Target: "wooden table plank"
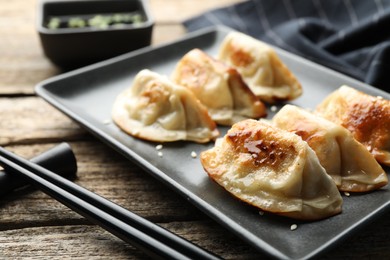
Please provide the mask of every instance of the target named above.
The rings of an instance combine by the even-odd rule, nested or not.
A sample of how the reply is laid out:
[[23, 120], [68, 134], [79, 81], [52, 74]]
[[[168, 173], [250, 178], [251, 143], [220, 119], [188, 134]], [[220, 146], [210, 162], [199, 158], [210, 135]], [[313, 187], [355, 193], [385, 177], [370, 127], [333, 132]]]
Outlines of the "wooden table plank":
[[37, 1], [33, 0], [24, 1], [18, 0], [10, 1], [4, 0], [0, 0], [0, 33], [1, 37], [0, 44], [0, 95], [9, 94], [32, 94], [34, 85], [43, 80], [58, 73], [58, 70], [52, 66], [48, 60], [44, 58], [37, 33], [35, 29], [36, 13], [36, 7]]
[[12, 144], [19, 144], [43, 142], [44, 143], [63, 140], [63, 141], [80, 139], [86, 136], [86, 132], [83, 130], [75, 123], [39, 97], [18, 97], [16, 98], [0, 98], [0, 109], [1, 113], [0, 128], [0, 145], [4, 146]]
[[[31, 256], [32, 251], [34, 254], [34, 258], [55, 259], [71, 258], [84, 259], [147, 259], [140, 251], [127, 244], [96, 226], [80, 225], [69, 225], [65, 228], [52, 226], [25, 228], [23, 238], [16, 230], [4, 231], [4, 237], [0, 237], [0, 249], [3, 255], [10, 258], [18, 258]], [[192, 222], [178, 223], [160, 224], [165, 228], [169, 229], [173, 232], [193, 241], [201, 246], [222, 256], [226, 259], [254, 259], [253, 255], [254, 251], [246, 245], [241, 242], [231, 234], [226, 234], [219, 227], [212, 224], [208, 227], [207, 223]], [[230, 246], [230, 250], [225, 249]]]
[[244, 2], [244, 0], [219, 0], [219, 1], [201, 0], [150, 0], [150, 5], [151, 13], [158, 23], [163, 24], [169, 23], [178, 24], [187, 19], [193, 17], [202, 13], [208, 10], [227, 6], [235, 3]]

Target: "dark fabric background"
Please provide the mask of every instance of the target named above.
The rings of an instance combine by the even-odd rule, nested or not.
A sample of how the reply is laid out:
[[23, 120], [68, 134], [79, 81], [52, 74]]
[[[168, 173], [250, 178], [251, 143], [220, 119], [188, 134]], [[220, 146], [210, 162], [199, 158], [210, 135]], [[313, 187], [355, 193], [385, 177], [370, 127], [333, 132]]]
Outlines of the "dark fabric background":
[[228, 26], [264, 41], [353, 77], [390, 93], [390, 0], [250, 0], [245, 2], [219, 9], [213, 10], [183, 22], [189, 32], [208, 26], [220, 24]]

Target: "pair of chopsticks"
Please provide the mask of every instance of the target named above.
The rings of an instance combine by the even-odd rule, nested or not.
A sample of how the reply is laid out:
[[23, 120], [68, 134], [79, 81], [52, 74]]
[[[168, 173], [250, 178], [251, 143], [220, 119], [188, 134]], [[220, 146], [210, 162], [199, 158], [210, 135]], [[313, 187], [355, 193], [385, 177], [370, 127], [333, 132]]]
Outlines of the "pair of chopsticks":
[[137, 215], [102, 197], [60, 176], [5, 149], [0, 146], [0, 163], [6, 172], [10, 172], [21, 175], [44, 192], [55, 199], [121, 239], [140, 249], [154, 258], [169, 259], [220, 259], [219, 257], [174, 234], [163, 228]]

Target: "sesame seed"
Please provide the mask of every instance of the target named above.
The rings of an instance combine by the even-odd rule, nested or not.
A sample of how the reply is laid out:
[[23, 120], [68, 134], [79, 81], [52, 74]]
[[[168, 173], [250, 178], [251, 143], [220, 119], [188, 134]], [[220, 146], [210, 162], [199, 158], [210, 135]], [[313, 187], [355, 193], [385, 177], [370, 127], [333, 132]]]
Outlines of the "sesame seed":
[[344, 195], [348, 197], [350, 196], [350, 193], [348, 192], [344, 192]]
[[163, 153], [161, 151], [157, 153], [159, 157], [163, 157]]
[[297, 229], [298, 228], [297, 224], [292, 224], [290, 228], [291, 231], [292, 229], [292, 231]]
[[191, 157], [194, 158], [198, 157], [197, 156], [197, 153], [194, 151], [191, 152]]
[[163, 147], [163, 145], [161, 144], [158, 145], [154, 148], [157, 150], [161, 150]]
[[278, 106], [274, 106], [274, 105], [270, 107], [270, 109], [272, 112], [276, 112], [278, 108], [276, 107]]

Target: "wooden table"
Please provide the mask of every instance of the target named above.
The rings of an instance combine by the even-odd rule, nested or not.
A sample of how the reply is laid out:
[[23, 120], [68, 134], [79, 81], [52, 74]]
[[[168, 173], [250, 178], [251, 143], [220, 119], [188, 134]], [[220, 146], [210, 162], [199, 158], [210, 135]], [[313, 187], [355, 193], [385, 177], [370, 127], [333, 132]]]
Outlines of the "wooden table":
[[[79, 169], [77, 183], [166, 228], [227, 259], [243, 259], [260, 258], [263, 256], [205, 215], [173, 191], [167, 188], [135, 165], [117, 154], [34, 94], [34, 86], [39, 82], [61, 72], [44, 57], [34, 25], [36, 14], [36, 0], [0, 0], [0, 145], [21, 155], [29, 158], [65, 140], [71, 145], [77, 157]], [[32, 190], [14, 192], [0, 199], [0, 259], [21, 259], [30, 257], [48, 259], [76, 258], [81, 259], [142, 259], [147, 258], [142, 252], [125, 243], [39, 191]], [[207, 9], [237, 2], [237, 0], [212, 1], [208, 0], [150, 0], [152, 12], [156, 20], [156, 24], [153, 36], [153, 45], [177, 39], [186, 32], [180, 22]], [[388, 237], [390, 229], [390, 214], [387, 214], [325, 255], [323, 259], [382, 259], [390, 257], [390, 241]]]

